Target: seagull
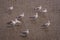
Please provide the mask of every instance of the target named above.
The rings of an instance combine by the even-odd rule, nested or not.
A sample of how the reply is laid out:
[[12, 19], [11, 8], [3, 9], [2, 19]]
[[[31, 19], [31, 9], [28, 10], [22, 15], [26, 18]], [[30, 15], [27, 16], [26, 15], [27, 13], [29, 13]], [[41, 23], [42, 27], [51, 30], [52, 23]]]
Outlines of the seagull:
[[50, 25], [50, 21], [49, 22], [49, 19], [47, 23], [44, 24], [48, 27]]
[[24, 13], [23, 13], [18, 16], [23, 17], [24, 17]]
[[37, 19], [38, 17], [38, 13], [37, 13], [31, 17], [29, 18]]
[[44, 28], [50, 26], [50, 21], [48, 20], [49, 21], [41, 26], [44, 27]]
[[12, 6], [8, 8], [11, 10], [13, 10], [13, 6]]
[[38, 18], [38, 13], [35, 14], [37, 15], [34, 15], [35, 18]]
[[28, 29], [22, 32], [29, 34], [29, 29]]
[[41, 10], [42, 8], [42, 6], [38, 6], [40, 7], [36, 7], [35, 10]]
[[19, 18], [17, 19], [24, 17], [24, 13], [21, 14], [15, 18]]
[[15, 25], [18, 23], [21, 23], [21, 21], [17, 20], [16, 18], [15, 20], [11, 20], [12, 24]]
[[40, 11], [42, 8], [42, 6], [37, 7]]
[[45, 10], [41, 11], [46, 13], [47, 11], [47, 9], [43, 9]]
[[22, 31], [20, 35], [23, 37], [27, 37], [27, 36], [29, 33], [29, 29], [28, 29], [24, 31]]

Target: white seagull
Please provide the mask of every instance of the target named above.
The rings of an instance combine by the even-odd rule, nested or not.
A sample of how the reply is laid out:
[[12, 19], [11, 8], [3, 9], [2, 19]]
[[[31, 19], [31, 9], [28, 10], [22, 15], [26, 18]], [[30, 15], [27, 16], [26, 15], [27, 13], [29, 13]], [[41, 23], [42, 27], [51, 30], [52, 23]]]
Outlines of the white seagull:
[[19, 19], [24, 17], [24, 13], [21, 14], [15, 18]]
[[38, 13], [37, 13], [33, 16], [36, 18], [38, 18]]
[[23, 33], [19, 34], [23, 37], [27, 37], [27, 36], [29, 33], [30, 32], [28, 28], [27, 30], [21, 32]]
[[15, 23], [20, 23], [22, 22], [16, 19], [15, 20], [11, 20], [12, 24], [15, 25], [17, 24]]
[[37, 13], [31, 17], [29, 18], [37, 19], [38, 17], [38, 13]]
[[12, 6], [8, 8], [11, 10], [13, 10], [13, 6]]
[[40, 11], [42, 8], [42, 6], [37, 7]]
[[36, 10], [41, 10], [42, 8], [42, 6], [39, 6], [34, 9]]
[[50, 25], [50, 21], [49, 22], [49, 19], [47, 23], [44, 24], [48, 27]]
[[29, 29], [26, 30], [22, 32], [24, 32], [28, 34], [29, 34]]
[[41, 11], [46, 13], [47, 11], [47, 9], [43, 9], [45, 10]]
[[18, 16], [23, 17], [24, 17], [24, 12]]

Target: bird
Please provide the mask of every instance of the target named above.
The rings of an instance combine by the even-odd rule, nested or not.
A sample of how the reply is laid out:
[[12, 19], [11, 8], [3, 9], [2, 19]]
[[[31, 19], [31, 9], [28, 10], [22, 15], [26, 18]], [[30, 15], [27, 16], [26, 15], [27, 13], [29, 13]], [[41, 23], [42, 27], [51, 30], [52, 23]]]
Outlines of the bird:
[[24, 17], [24, 12], [18, 16], [23, 17]]
[[10, 9], [8, 10], [13, 10], [13, 6], [12, 6], [8, 8]]
[[16, 19], [15, 20], [11, 20], [11, 24], [14, 25], [18, 24], [16, 23], [20, 23], [22, 22]]
[[51, 24], [49, 20], [47, 20], [49, 21], [42, 25], [43, 28], [48, 28], [46, 27], [50, 26], [50, 24]]
[[49, 19], [47, 23], [44, 24], [48, 27], [50, 25], [50, 21], [49, 22]]
[[20, 14], [20, 15], [16, 17], [17, 19], [22, 18], [24, 17], [24, 13]]
[[44, 12], [46, 13], [47, 11], [47, 9], [44, 9], [44, 10], [41, 11]]
[[29, 29], [26, 30], [22, 32], [24, 32], [28, 34], [29, 34]]
[[42, 6], [38, 6], [40, 7], [36, 7], [35, 10], [41, 10], [42, 8]]
[[20, 35], [23, 37], [27, 37], [27, 36], [29, 33], [30, 32], [28, 28], [27, 30], [23, 31], [22, 31]]
[[37, 7], [40, 11], [42, 8], [42, 6]]
[[33, 16], [36, 18], [38, 18], [38, 13], [37, 13]]
[[36, 11], [36, 14], [29, 18], [37, 19], [38, 17], [38, 13]]

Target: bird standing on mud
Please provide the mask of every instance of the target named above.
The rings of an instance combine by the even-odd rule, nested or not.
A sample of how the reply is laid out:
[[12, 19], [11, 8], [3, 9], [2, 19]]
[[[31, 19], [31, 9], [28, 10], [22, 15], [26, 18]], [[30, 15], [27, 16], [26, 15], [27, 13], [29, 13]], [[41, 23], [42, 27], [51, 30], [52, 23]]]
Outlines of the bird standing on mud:
[[38, 13], [37, 13], [31, 17], [30, 18], [34, 19], [34, 20], [38, 18]]
[[51, 24], [49, 20], [47, 20], [49, 21], [41, 26], [43, 27], [47, 27], [51, 25], [49, 24]]
[[23, 37], [27, 37], [27, 36], [29, 33], [30, 32], [28, 28], [27, 30], [23, 31], [22, 31], [20, 35]]
[[11, 20], [11, 21], [7, 23], [10, 24], [14, 26], [18, 23], [20, 24], [22, 22], [16, 19], [15, 20]]
[[13, 10], [13, 6], [12, 6], [7, 9], [12, 10]]
[[23, 18], [24, 17], [24, 13], [23, 13], [18, 16], [18, 17]]
[[41, 10], [42, 8], [42, 6], [37, 7], [33, 9], [35, 10]]

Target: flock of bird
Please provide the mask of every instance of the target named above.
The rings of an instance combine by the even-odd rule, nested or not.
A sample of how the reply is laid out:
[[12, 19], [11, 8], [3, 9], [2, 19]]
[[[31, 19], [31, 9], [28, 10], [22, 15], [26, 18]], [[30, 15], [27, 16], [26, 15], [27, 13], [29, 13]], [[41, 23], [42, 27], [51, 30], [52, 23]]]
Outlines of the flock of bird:
[[[22, 14], [21, 14], [16, 18], [15, 19], [10, 21], [9, 24], [11, 24], [15, 26], [17, 23], [21, 24], [22, 22], [17, 19], [19, 18], [23, 18], [25, 16], [23, 12]], [[22, 31], [20, 35], [24, 37], [26, 37], [29, 33], [30, 32], [29, 29], [24, 30], [26, 31]], [[36, 12], [35, 15], [34, 15], [31, 17], [30, 18], [36, 19], [40, 16], [38, 16], [38, 12]], [[46, 25], [44, 26], [47, 27], [50, 25], [50, 20], [47, 20], [49, 21], [42, 25]], [[36, 7], [35, 10], [39, 10], [39, 12], [42, 8], [42, 6], [38, 6], [40, 7]], [[13, 10], [13, 6], [12, 5], [9, 9], [9, 10]], [[46, 13], [47, 11], [47, 9], [44, 9], [44, 10], [41, 11], [44, 12]]]

